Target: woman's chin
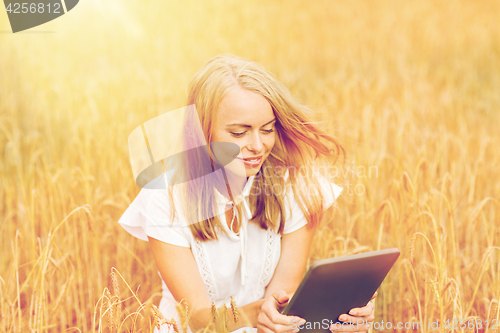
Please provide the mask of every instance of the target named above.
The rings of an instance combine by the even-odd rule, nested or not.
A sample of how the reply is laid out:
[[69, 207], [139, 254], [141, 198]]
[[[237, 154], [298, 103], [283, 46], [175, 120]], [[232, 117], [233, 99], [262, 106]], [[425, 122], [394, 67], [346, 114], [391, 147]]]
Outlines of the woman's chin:
[[259, 171], [260, 170], [260, 166], [259, 168], [247, 168], [249, 167], [245, 168], [245, 173], [247, 178], [248, 177], [255, 176]]
[[238, 177], [243, 177], [247, 178], [253, 176], [255, 176], [259, 171], [261, 166], [257, 167], [251, 167], [240, 165], [236, 167], [232, 167], [228, 165], [225, 169], [230, 172], [234, 175]]

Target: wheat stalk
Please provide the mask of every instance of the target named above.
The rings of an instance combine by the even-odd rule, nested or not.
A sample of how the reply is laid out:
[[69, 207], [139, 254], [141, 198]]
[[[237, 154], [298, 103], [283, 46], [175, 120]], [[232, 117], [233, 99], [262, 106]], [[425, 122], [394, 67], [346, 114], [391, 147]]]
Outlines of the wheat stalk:
[[114, 306], [113, 297], [110, 292], [106, 287], [105, 293], [106, 292], [107, 301], [108, 321], [108, 332], [112, 333], [116, 330], [115, 319]]
[[163, 315], [159, 310], [156, 305], [152, 304], [152, 311], [155, 321], [155, 325], [158, 330], [160, 329], [162, 325], [166, 324], [171, 326], [174, 330], [176, 333], [180, 333], [179, 332], [178, 326], [174, 318], [170, 319], [171, 320], [166, 319]]
[[187, 332], [188, 325], [189, 319], [189, 309], [187, 301], [183, 299], [178, 303], [176, 305], [176, 309], [180, 319], [181, 327], [183, 331], [183, 332]]
[[417, 235], [418, 234], [414, 233], [412, 238], [410, 242], [409, 253], [409, 262], [412, 263], [414, 258], [414, 254], [415, 244]]
[[122, 305], [121, 298], [121, 293], [119, 283], [117, 277], [115, 273], [115, 269], [113, 266], [112, 270], [111, 275], [110, 273], [113, 289], [113, 297], [115, 300], [116, 307], [115, 320], [116, 324], [119, 324], [118, 323], [121, 318], [121, 309]]
[[234, 321], [234, 322], [238, 322], [239, 318], [239, 313], [237, 308], [236, 303], [232, 295], [231, 298], [231, 305]]

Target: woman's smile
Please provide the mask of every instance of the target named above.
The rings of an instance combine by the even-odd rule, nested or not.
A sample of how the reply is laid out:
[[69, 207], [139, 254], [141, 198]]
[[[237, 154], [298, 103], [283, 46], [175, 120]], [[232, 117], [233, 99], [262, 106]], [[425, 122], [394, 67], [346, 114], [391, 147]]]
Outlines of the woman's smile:
[[246, 158], [237, 158], [244, 161], [245, 166], [252, 167], [259, 167], [262, 162], [262, 155], [259, 156]]

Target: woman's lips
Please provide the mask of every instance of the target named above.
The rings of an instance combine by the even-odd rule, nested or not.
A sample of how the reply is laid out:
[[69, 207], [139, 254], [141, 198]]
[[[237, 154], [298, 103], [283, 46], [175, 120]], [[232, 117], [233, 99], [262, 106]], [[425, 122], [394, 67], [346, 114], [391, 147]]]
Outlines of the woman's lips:
[[262, 156], [258, 156], [256, 157], [252, 157], [246, 158], [240, 159], [242, 158], [237, 158], [244, 161], [245, 166], [254, 167], [255, 167], [259, 166], [262, 160]]

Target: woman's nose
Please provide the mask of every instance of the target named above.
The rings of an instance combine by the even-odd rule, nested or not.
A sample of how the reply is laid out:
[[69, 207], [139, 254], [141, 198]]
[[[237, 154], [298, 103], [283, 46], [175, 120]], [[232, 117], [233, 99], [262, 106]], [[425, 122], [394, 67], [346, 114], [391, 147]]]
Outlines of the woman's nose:
[[248, 143], [247, 148], [249, 150], [255, 153], [260, 153], [263, 149], [263, 143], [262, 141], [259, 133], [258, 133], [251, 135], [251, 141]]

